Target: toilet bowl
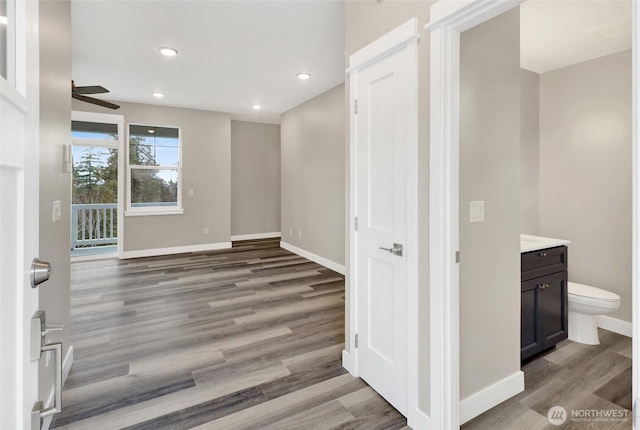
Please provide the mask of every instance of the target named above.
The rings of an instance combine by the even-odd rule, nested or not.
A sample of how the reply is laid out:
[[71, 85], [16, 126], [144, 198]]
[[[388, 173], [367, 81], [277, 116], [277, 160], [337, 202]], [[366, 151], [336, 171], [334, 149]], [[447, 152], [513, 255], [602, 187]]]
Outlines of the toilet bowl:
[[618, 309], [620, 305], [620, 296], [609, 291], [590, 286], [572, 282], [568, 282], [568, 336], [570, 340], [584, 344], [595, 345], [599, 345], [597, 316], [600, 315], [610, 314]]

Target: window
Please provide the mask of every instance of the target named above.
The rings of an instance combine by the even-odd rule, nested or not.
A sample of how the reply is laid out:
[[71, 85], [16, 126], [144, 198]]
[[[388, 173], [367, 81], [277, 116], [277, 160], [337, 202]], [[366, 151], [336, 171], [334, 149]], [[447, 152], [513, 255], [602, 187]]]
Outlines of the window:
[[15, 21], [16, 23], [15, 10], [15, 0], [0, 0], [0, 76], [9, 82], [12, 86], [16, 86], [15, 78], [16, 44]]
[[128, 200], [127, 215], [175, 214], [182, 213], [180, 182], [181, 174], [180, 165], [181, 150], [179, 128], [130, 124], [129, 129], [129, 139]]

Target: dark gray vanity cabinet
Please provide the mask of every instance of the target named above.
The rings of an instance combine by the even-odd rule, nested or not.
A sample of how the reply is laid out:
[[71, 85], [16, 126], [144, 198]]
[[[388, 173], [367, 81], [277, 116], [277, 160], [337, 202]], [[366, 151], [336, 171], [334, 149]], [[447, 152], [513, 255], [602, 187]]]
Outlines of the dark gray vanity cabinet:
[[567, 338], [568, 334], [567, 246], [560, 246], [552, 248], [528, 252], [521, 254], [521, 360], [526, 359], [555, 346], [559, 342]]

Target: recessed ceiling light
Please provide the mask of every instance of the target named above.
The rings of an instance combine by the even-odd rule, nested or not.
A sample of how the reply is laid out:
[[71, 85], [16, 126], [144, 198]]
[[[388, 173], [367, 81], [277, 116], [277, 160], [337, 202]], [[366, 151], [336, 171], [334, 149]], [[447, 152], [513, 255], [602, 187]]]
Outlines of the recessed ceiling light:
[[8, 24], [8, 20], [7, 16], [0, 16], [0, 24], [8, 25], [6, 24]]
[[260, 110], [262, 107], [262, 105], [257, 103], [250, 106], [255, 110]]
[[301, 72], [297, 74], [298, 79], [303, 80], [308, 80], [311, 76], [311, 74], [307, 72]]
[[152, 95], [157, 98], [162, 98], [166, 95], [162, 92], [153, 92]]
[[176, 49], [168, 47], [159, 47], [158, 50], [160, 53], [166, 56], [172, 57], [177, 55], [178, 53], [178, 51]]

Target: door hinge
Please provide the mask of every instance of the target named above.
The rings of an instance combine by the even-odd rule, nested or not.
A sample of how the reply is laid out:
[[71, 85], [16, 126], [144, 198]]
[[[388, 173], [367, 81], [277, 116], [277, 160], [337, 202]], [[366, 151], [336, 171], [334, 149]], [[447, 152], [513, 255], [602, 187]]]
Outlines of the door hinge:
[[354, 227], [355, 231], [358, 231], [358, 217], [355, 217], [354, 220]]
[[458, 251], [456, 251], [455, 256], [455, 262], [458, 263], [460, 262], [460, 252]]
[[358, 348], [359, 344], [359, 339], [358, 334], [355, 334], [355, 348]]
[[356, 98], [354, 101], [354, 114], [358, 115], [358, 101]]

